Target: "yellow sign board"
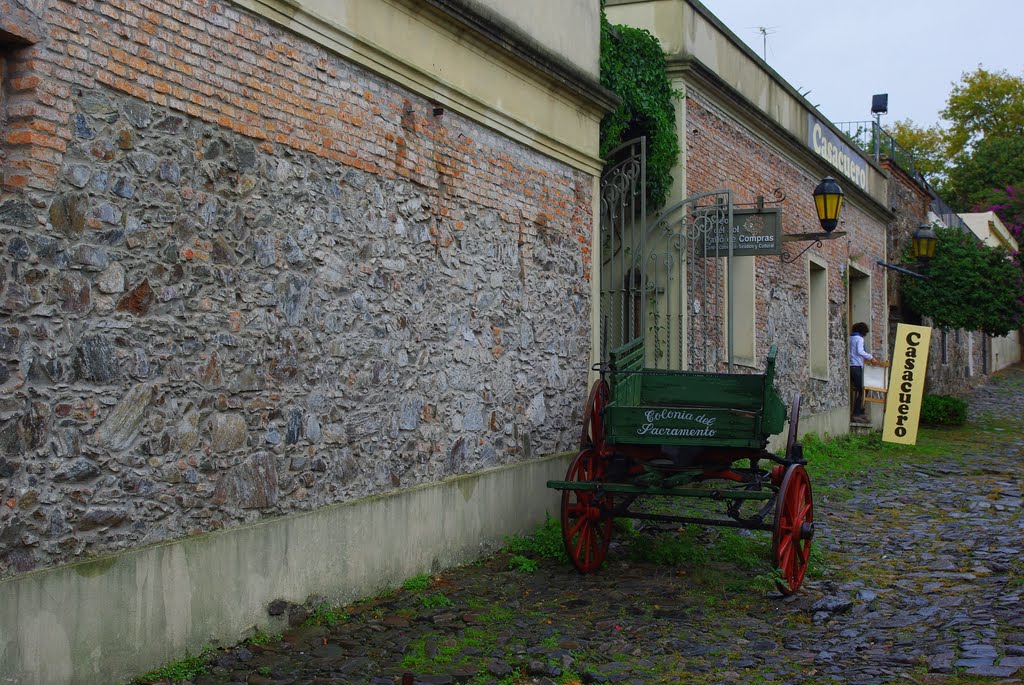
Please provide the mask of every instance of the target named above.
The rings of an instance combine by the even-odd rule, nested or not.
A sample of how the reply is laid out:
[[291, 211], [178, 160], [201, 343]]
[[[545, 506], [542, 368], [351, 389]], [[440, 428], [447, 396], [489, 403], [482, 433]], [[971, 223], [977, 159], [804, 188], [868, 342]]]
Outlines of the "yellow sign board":
[[882, 437], [883, 441], [912, 445], [916, 444], [920, 412], [924, 391], [931, 332], [931, 327], [898, 324], [886, 403]]

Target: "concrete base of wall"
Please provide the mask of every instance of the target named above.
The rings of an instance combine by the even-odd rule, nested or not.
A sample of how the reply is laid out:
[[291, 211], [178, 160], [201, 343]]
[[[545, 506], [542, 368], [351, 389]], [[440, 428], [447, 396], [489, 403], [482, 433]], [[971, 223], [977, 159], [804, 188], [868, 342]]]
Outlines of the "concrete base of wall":
[[571, 455], [560, 454], [303, 514], [137, 550], [74, 565], [30, 573], [0, 582], [0, 683], [52, 685], [117, 683], [212, 644], [233, 644], [252, 634], [256, 626], [275, 632], [282, 626], [267, 614], [267, 604], [278, 597], [300, 604], [316, 592], [339, 604], [378, 593], [415, 575], [469, 562], [501, 546], [505, 535], [527, 531], [558, 511], [558, 493], [545, 487], [546, 480], [563, 478]]

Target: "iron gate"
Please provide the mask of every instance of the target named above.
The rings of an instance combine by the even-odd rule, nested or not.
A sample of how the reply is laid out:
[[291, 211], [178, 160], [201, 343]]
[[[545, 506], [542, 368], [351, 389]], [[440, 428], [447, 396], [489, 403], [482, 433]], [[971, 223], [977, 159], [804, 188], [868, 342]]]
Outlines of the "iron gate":
[[728, 318], [732, 289], [727, 287], [733, 247], [728, 228], [732, 225], [733, 204], [730, 191], [722, 190], [695, 195], [660, 212], [651, 222], [647, 219], [645, 141], [644, 137], [627, 142], [612, 152], [601, 179], [600, 268], [601, 359], [607, 360], [609, 351], [643, 336], [647, 368], [705, 371], [732, 371], [732, 326]]

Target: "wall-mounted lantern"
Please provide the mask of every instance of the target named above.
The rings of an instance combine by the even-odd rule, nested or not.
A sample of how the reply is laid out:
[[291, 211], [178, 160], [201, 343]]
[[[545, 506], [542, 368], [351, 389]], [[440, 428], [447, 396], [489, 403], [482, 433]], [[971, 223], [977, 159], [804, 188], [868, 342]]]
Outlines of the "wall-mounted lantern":
[[795, 255], [792, 255], [784, 249], [779, 257], [783, 263], [791, 263], [795, 261], [812, 247], [822, 247], [823, 241], [835, 239], [846, 234], [842, 231], [834, 232], [838, 225], [844, 198], [844, 192], [834, 178], [827, 176], [816, 187], [812, 193], [819, 222], [823, 232], [787, 234], [782, 236], [782, 242], [807, 241], [808, 245]]
[[[937, 235], [930, 225], [920, 225], [912, 235], [912, 252], [917, 262], [918, 268], [923, 272], [927, 267], [929, 260], [933, 257], [937, 241]], [[902, 267], [878, 261], [877, 264], [884, 267], [912, 277], [923, 279], [930, 278], [925, 274]]]
[[914, 233], [912, 237], [914, 257], [923, 265], [927, 263], [934, 254], [937, 238], [935, 231], [928, 225], [921, 225]]
[[818, 184], [813, 193], [818, 219], [823, 230], [827, 233], [831, 233], [838, 225], [838, 218], [843, 204], [844, 194], [838, 183], [831, 177], [826, 177]]

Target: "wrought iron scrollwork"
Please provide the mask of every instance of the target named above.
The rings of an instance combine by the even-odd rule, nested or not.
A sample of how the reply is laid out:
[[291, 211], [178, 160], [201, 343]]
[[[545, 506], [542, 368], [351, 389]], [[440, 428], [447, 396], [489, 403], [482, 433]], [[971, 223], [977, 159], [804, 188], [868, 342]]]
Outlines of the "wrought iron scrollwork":
[[784, 203], [787, 197], [784, 189], [779, 186], [770, 192], [771, 198], [767, 199], [759, 194], [753, 202], [734, 202], [734, 207], [755, 207], [762, 209], [767, 206], [778, 205]]
[[811, 241], [805, 248], [795, 255], [791, 256], [789, 252], [785, 250], [782, 251], [780, 258], [783, 263], [793, 263], [798, 259], [806, 252], [813, 247], [817, 247], [819, 248], [823, 247], [823, 243], [821, 239], [814, 239], [812, 243]]

